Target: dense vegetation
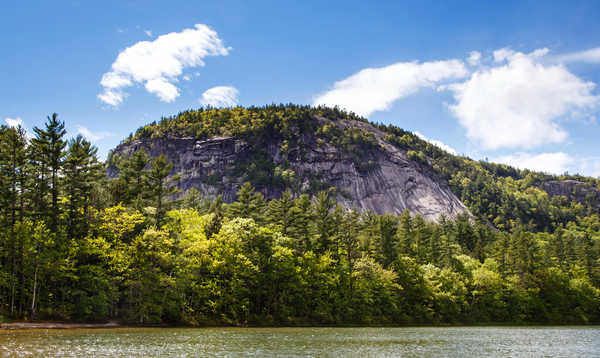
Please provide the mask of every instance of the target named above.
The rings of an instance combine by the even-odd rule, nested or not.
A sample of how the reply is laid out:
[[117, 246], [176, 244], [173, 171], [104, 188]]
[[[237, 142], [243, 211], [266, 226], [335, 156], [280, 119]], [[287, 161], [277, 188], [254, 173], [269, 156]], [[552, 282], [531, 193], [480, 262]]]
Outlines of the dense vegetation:
[[[311, 195], [296, 192], [291, 184], [280, 199], [267, 202], [253, 187], [262, 176], [251, 175], [233, 203], [202, 197], [192, 189], [176, 201], [170, 200], [176, 191], [169, 173], [172, 165], [164, 157], [150, 158], [141, 150], [126, 158], [111, 156], [106, 164], [117, 169], [118, 177], [107, 178], [93, 145], [80, 136], [66, 141], [64, 124], [54, 115], [28, 139], [22, 128], [0, 127], [0, 314], [9, 319], [119, 320], [137, 323], [222, 324], [245, 325], [467, 323], [503, 322], [522, 323], [600, 323], [600, 220], [593, 200], [578, 202], [548, 196], [539, 183], [558, 178], [451, 155], [394, 126], [379, 126], [389, 142], [410, 151], [409, 155], [438, 171], [478, 218], [461, 217], [432, 224], [406, 213], [398, 217], [342, 210], [330, 189]], [[333, 120], [364, 120], [335, 109], [288, 106], [190, 111], [142, 128], [128, 140], [154, 136], [190, 136], [205, 138], [215, 135], [238, 135], [254, 144], [267, 137], [292, 142], [302, 131], [314, 131], [323, 139], [355, 152], [377, 145], [368, 131], [354, 128], [341, 131], [314, 120], [319, 116]], [[248, 171], [286, 171], [264, 164], [246, 163]], [[599, 186], [596, 179], [575, 177], [591, 186]]]

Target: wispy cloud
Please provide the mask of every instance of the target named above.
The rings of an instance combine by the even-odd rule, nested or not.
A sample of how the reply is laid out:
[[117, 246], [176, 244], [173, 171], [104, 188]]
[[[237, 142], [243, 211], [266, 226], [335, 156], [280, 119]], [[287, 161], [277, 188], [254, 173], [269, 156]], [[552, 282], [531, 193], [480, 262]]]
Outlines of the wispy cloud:
[[218, 86], [209, 89], [203, 93], [200, 99], [200, 103], [205, 106], [220, 107], [232, 107], [238, 104], [238, 96], [239, 92], [236, 88], [228, 86]]
[[596, 64], [600, 64], [600, 47], [596, 47], [598, 48], [594, 48], [582, 51], [569, 53], [553, 57], [555, 60], [564, 63], [580, 62], [587, 63]]
[[144, 32], [148, 37], [152, 37], [153, 35], [151, 30], [144, 30]]
[[419, 63], [417, 62], [401, 62], [384, 67], [364, 69], [349, 77], [335, 83], [332, 89], [317, 96], [314, 100], [314, 105], [338, 106], [364, 116], [368, 116], [374, 112], [389, 109], [393, 103], [399, 99], [414, 93], [425, 87], [433, 87], [440, 82], [445, 80], [461, 78], [468, 74], [463, 62], [456, 60]]
[[562, 152], [550, 152], [533, 154], [524, 152], [520, 152], [498, 157], [492, 161], [509, 165], [522, 169], [526, 169], [559, 175], [568, 172], [572, 174], [582, 174], [596, 177], [600, 177], [600, 158], [596, 157], [579, 156], [575, 156]]
[[96, 142], [111, 135], [111, 133], [109, 132], [104, 131], [98, 132], [94, 132], [83, 126], [79, 125], [77, 127], [77, 132], [82, 135], [87, 139], [92, 142]]
[[480, 61], [482, 56], [480, 52], [476, 51], [471, 51], [467, 60], [467, 61], [471, 66], [475, 66], [479, 65]]
[[493, 159], [494, 162], [506, 164], [517, 168], [543, 172], [553, 174], [562, 174], [569, 169], [574, 160], [571, 156], [563, 152], [558, 152], [533, 154], [522, 152], [512, 154], [499, 157]]
[[438, 140], [430, 139], [421, 133], [417, 131], [412, 132], [418, 137], [444, 150], [449, 153], [456, 155], [458, 154], [456, 150], [450, 146]]
[[208, 56], [225, 56], [229, 54], [229, 48], [225, 47], [222, 41], [214, 30], [203, 24], [197, 24], [194, 28], [162, 35], [152, 41], [141, 41], [121, 51], [112, 65], [112, 70], [104, 74], [100, 83], [104, 91], [97, 96], [104, 103], [114, 106], [121, 104], [127, 95], [124, 89], [135, 84], [143, 84], [147, 91], [156, 95], [163, 101], [170, 102], [176, 99], [179, 95], [179, 90], [175, 85], [182, 73], [184, 68], [205, 66], [203, 59]]

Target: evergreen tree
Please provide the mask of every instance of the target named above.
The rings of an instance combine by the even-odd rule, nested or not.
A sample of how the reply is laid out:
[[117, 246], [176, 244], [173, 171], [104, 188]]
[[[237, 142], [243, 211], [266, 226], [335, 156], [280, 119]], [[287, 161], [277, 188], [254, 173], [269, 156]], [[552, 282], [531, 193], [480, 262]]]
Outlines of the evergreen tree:
[[361, 223], [359, 219], [359, 214], [356, 209], [352, 209], [352, 210], [342, 215], [339, 232], [336, 236], [337, 246], [344, 261], [346, 268], [345, 279], [348, 285], [347, 287], [348, 291], [348, 302], [352, 302], [354, 297], [354, 279], [353, 275], [357, 261], [361, 255], [360, 250], [359, 233], [361, 229]]
[[173, 164], [168, 162], [166, 156], [162, 155], [153, 160], [151, 164], [151, 168], [148, 173], [148, 192], [152, 202], [156, 209], [155, 218], [156, 226], [160, 227], [165, 214], [171, 202], [164, 200], [173, 196], [179, 191], [177, 187], [171, 184], [179, 180], [180, 175], [176, 175], [170, 178], [169, 177]]
[[258, 224], [262, 224], [264, 220], [264, 213], [266, 206], [264, 197], [261, 193], [257, 193], [250, 182], [245, 182], [238, 191], [237, 196], [237, 200], [228, 206], [227, 211], [228, 215], [232, 217], [253, 218]]
[[5, 267], [10, 267], [10, 311], [13, 315], [16, 309], [20, 314], [23, 308], [22, 302], [24, 279], [24, 247], [23, 238], [15, 229], [17, 223], [22, 222], [23, 218], [25, 189], [23, 179], [26, 160], [26, 139], [24, 129], [20, 126], [13, 128], [2, 126], [0, 130], [0, 153], [1, 197], [0, 213], [1, 217], [0, 228], [5, 230], [5, 241], [8, 257], [0, 262]]
[[294, 226], [295, 222], [299, 215], [299, 211], [295, 204], [290, 191], [285, 191], [280, 199], [275, 199], [270, 201], [267, 208], [267, 220], [279, 231], [284, 235], [288, 235], [290, 227]]
[[399, 218], [399, 225], [397, 233], [398, 236], [397, 241], [397, 253], [405, 255], [414, 255], [413, 249], [414, 235], [412, 225], [413, 227], [412, 219], [409, 211], [405, 210]]
[[66, 133], [64, 122], [59, 121], [56, 112], [47, 117], [47, 121], [44, 130], [34, 126], [35, 142], [39, 147], [43, 160], [42, 167], [48, 168], [49, 173], [50, 195], [51, 197], [47, 215], [49, 218], [49, 230], [54, 233], [58, 231], [58, 220], [60, 216], [61, 210], [58, 204], [58, 199], [60, 192], [60, 182], [59, 177], [61, 173], [64, 158], [66, 154], [64, 150], [67, 144], [63, 138]]
[[224, 207], [224, 203], [221, 195], [218, 195], [216, 199], [210, 204], [209, 213], [212, 214], [211, 218], [209, 222], [206, 226], [204, 230], [205, 232], [205, 236], [210, 239], [213, 235], [218, 233], [221, 229], [223, 221], [225, 208]]
[[[132, 203], [139, 211], [143, 207], [148, 199], [151, 199], [152, 194], [148, 193], [149, 177], [149, 171], [147, 168], [151, 161], [144, 150], [138, 150], [131, 155], [122, 165], [123, 175], [127, 190], [126, 203]], [[154, 169], [154, 163], [152, 163], [153, 167]], [[151, 193], [152, 189], [149, 190]]]
[[68, 225], [67, 234], [69, 239], [77, 238], [81, 238], [87, 235], [90, 218], [88, 214], [92, 198], [92, 192], [94, 187], [103, 177], [102, 167], [96, 158], [97, 148], [79, 134], [77, 137], [69, 141], [69, 145], [64, 163], [64, 172], [65, 192], [69, 202], [68, 207]]
[[316, 249], [318, 253], [323, 253], [330, 249], [332, 232], [335, 230], [334, 224], [335, 226], [332, 210], [334, 208], [335, 204], [330, 195], [330, 192], [319, 192], [315, 199], [315, 225], [317, 237], [316, 238]]
[[398, 230], [398, 222], [397, 218], [391, 215], [378, 216], [377, 224], [378, 242], [378, 253], [382, 260], [381, 262], [384, 268], [388, 268], [395, 259], [397, 255], [398, 244], [397, 240], [398, 238], [397, 234]]
[[477, 239], [475, 232], [471, 223], [471, 218], [466, 214], [462, 214], [457, 216], [455, 226], [457, 231], [455, 232], [458, 244], [464, 249], [471, 253], [473, 253]]
[[300, 253], [312, 250], [312, 238], [314, 230], [313, 226], [314, 224], [314, 213], [310, 197], [304, 194], [294, 201], [294, 207], [292, 210], [294, 214], [294, 218], [290, 224], [288, 230], [289, 235], [297, 240], [296, 250]]

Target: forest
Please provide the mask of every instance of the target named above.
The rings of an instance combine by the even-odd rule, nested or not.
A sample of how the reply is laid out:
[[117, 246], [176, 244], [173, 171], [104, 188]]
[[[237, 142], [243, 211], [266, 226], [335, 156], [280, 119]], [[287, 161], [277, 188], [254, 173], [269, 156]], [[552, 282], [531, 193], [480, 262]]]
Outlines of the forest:
[[[302, 193], [284, 180], [270, 181], [286, 169], [246, 162], [242, 168], [245, 180], [234, 203], [204, 196], [193, 188], [180, 194], [170, 173], [172, 166], [164, 156], [152, 157], [140, 150], [126, 157], [111, 154], [104, 164], [98, 157], [96, 147], [81, 135], [68, 139], [64, 124], [55, 113], [30, 135], [21, 127], [0, 127], [0, 320], [120, 321], [127, 324], [224, 325], [246, 326], [456, 324], [600, 324], [600, 221], [597, 198], [591, 196], [579, 201], [548, 195], [539, 185], [550, 180], [576, 179], [594, 188], [600, 188], [598, 180], [574, 175], [553, 176], [452, 155], [406, 131], [391, 125], [377, 125], [391, 144], [408, 151], [408, 156], [434, 169], [474, 214], [430, 222], [406, 212], [398, 216], [346, 210], [337, 203], [334, 187]], [[139, 129], [127, 139], [178, 134], [204, 138], [227, 133], [260, 142], [261, 138], [277, 136], [284, 143], [297, 137], [292, 128], [319, 133], [322, 139], [358, 152], [373, 144], [368, 134], [352, 128], [342, 133], [319, 125], [310, 118], [321, 116], [337, 120], [367, 121], [334, 108], [275, 105], [258, 108], [206, 109], [185, 112]], [[256, 187], [280, 184], [284, 190], [280, 198], [267, 201]], [[106, 176], [108, 167], [114, 168], [115, 176]]]

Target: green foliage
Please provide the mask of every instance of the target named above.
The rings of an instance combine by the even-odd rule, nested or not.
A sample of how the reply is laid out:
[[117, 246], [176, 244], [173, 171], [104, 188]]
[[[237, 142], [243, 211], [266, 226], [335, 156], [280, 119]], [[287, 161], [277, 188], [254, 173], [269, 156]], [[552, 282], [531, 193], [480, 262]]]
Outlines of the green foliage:
[[[378, 126], [385, 134], [383, 140], [445, 178], [476, 216], [441, 217], [436, 224], [410, 214], [381, 215], [344, 209], [336, 201], [336, 189], [314, 186], [308, 192], [300, 193], [296, 174], [285, 161], [276, 166], [259, 146], [265, 138], [277, 138], [283, 156], [298, 150], [298, 137], [305, 132], [317, 133], [318, 143], [339, 148], [367, 164], [382, 142], [362, 126], [346, 126], [348, 120], [365, 121], [336, 109], [289, 106], [269, 106], [261, 108], [206, 109], [186, 112], [143, 128], [128, 140], [173, 135], [207, 138], [216, 135], [235, 135], [249, 142], [251, 156], [237, 166], [247, 178], [233, 203], [225, 203], [222, 198], [203, 197], [198, 190], [189, 190], [176, 202], [175, 180], [168, 157], [151, 158], [140, 149], [127, 156], [111, 155], [106, 166], [115, 176], [107, 180], [102, 174], [93, 145], [81, 137], [65, 141], [64, 124], [53, 115], [29, 143], [22, 128], [0, 128], [0, 316], [15, 319], [50, 319], [100, 321], [115, 319], [135, 324], [247, 325], [394, 324], [445, 323], [539, 323], [600, 324], [600, 217], [594, 209], [594, 197], [581, 203], [547, 195], [540, 185], [550, 180], [570, 178], [591, 186], [599, 184], [593, 179], [574, 176], [553, 177], [451, 155], [409, 133], [393, 126]], [[281, 189], [281, 198], [267, 202], [260, 192], [267, 184]]]

